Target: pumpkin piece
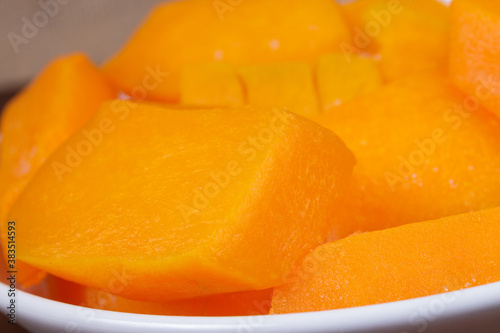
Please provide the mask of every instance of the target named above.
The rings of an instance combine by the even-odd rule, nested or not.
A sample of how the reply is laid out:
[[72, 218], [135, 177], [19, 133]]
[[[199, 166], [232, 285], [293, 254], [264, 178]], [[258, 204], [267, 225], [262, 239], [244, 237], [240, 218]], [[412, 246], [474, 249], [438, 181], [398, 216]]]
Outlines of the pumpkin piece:
[[186, 105], [213, 106], [236, 106], [245, 104], [244, 97], [243, 88], [236, 71], [234, 67], [225, 63], [215, 62], [187, 66], [181, 72], [181, 103]]
[[[86, 123], [97, 111], [102, 102], [116, 98], [116, 91], [107, 81], [97, 68], [82, 54], [74, 54], [59, 58], [53, 61], [21, 92], [10, 101], [3, 110], [1, 125], [2, 139], [0, 149], [0, 216], [3, 245], [7, 245], [7, 213], [39, 168], [59, 146]], [[37, 283], [43, 278], [44, 273], [17, 260], [18, 283], [27, 287]]]
[[19, 222], [18, 258], [52, 274], [70, 281], [105, 290], [111, 280], [120, 279], [127, 282], [124, 288], [110, 291], [119, 296], [137, 300], [161, 302], [231, 292], [267, 289], [282, 283], [282, 275], [309, 251], [325, 241], [342, 196], [346, 190], [355, 161], [351, 153], [334, 133], [295, 114], [266, 108], [199, 109], [185, 110], [127, 101], [115, 101], [104, 105], [99, 113], [50, 158], [37, 173], [10, 212], [9, 217]]
[[322, 113], [330, 109], [354, 98], [361, 96], [378, 88], [383, 85], [381, 74], [376, 60], [370, 58], [358, 56], [354, 56], [347, 58], [341, 53], [324, 54], [319, 60], [316, 72], [317, 86], [322, 106]]
[[306, 117], [313, 117], [319, 114], [318, 100], [311, 65], [304, 63], [282, 63], [278, 64], [244, 66], [238, 69], [247, 97], [247, 103], [251, 105], [264, 106], [275, 106], [284, 107], [288, 110]]
[[480, 0], [476, 1], [460, 0], [454, 0], [451, 7], [451, 32], [450, 67], [450, 74], [455, 84], [466, 93], [479, 99], [481, 104], [500, 117], [500, 91], [499, 87], [500, 75], [500, 6], [498, 2]]
[[77, 284], [49, 275], [46, 282], [48, 293], [45, 297], [57, 301], [74, 305], [109, 311], [143, 314], [175, 316], [235, 316], [258, 315], [267, 315], [269, 312], [272, 294], [272, 289], [224, 294], [214, 295], [200, 298], [167, 302], [148, 302], [132, 300], [120, 297], [104, 291]]
[[346, 103], [320, 116], [318, 120], [319, 124], [336, 132], [354, 152], [358, 160], [349, 192], [336, 220], [332, 222], [332, 241], [359, 231], [369, 231], [385, 229], [403, 224], [429, 220], [467, 212], [500, 206], [500, 121], [486, 110], [481, 108], [477, 100], [464, 95], [451, 85], [449, 79], [433, 74], [414, 75], [383, 87], [374, 92]]
[[348, 20], [353, 26], [353, 41], [342, 49], [349, 55], [356, 51], [381, 55], [380, 66], [384, 78], [388, 81], [393, 81], [410, 74], [417, 73], [423, 70], [447, 68], [448, 60], [449, 29], [449, 9], [439, 1], [433, 0], [421, 0], [417, 1], [405, 0], [400, 1], [388, 0], [357, 0], [344, 6], [344, 11]]
[[416, 223], [395, 228], [352, 236], [336, 242], [328, 243], [316, 249], [303, 260], [304, 271], [296, 276], [293, 282], [274, 289], [271, 314], [276, 314], [327, 310], [354, 307], [403, 300], [437, 294], [500, 281], [500, 207], [426, 222]]
[[349, 41], [350, 35], [339, 6], [334, 0], [311, 0], [306, 2], [299, 0], [250, 0], [234, 5], [212, 0], [187, 0], [166, 3], [157, 7], [124, 48], [105, 65], [105, 71], [115, 84], [133, 97], [143, 91], [142, 87], [147, 90], [147, 98], [160, 101], [175, 102], [180, 99], [180, 72], [185, 66], [201, 62], [222, 61], [235, 65], [289, 61], [302, 61], [314, 64], [322, 53], [337, 51], [342, 41]]

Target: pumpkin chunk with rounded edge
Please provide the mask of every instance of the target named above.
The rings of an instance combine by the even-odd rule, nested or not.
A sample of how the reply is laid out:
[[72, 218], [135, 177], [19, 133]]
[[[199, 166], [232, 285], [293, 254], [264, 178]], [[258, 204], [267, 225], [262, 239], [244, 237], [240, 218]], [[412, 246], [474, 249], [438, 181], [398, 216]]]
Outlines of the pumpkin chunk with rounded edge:
[[450, 62], [450, 74], [455, 84], [471, 96], [481, 96], [480, 102], [500, 118], [500, 90], [499, 86], [500, 76], [500, 4], [494, 1], [482, 0], [454, 0], [451, 7], [451, 37]]
[[422, 74], [392, 83], [369, 94], [346, 103], [320, 116], [319, 123], [337, 133], [353, 151], [358, 161], [353, 174], [353, 181], [336, 221], [332, 221], [332, 240], [344, 237], [358, 231], [379, 230], [407, 223], [429, 220], [482, 209], [492, 208], [500, 205], [500, 179], [497, 174], [500, 169], [500, 121], [480, 106], [477, 100], [463, 94], [452, 86], [448, 79], [431, 74]]
[[178, 101], [180, 95], [179, 74], [184, 67], [191, 64], [210, 61], [221, 61], [233, 64], [250, 64], [267, 62], [294, 61], [315, 62], [321, 53], [337, 51], [341, 42], [349, 40], [350, 34], [346, 25], [338, 4], [331, 0], [310, 0], [306, 2], [299, 0], [257, 0], [245, 1], [238, 5], [227, 5], [222, 8], [220, 2], [209, 0], [188, 0], [172, 2], [158, 6], [121, 51], [105, 65], [105, 70], [114, 83], [134, 98], [134, 87], [144, 86], [146, 76], [153, 72], [156, 82], [147, 82], [148, 96], [155, 100], [170, 101]]
[[[9, 102], [3, 111], [1, 126], [2, 140], [0, 148], [0, 216], [2, 233], [2, 240], [6, 245], [6, 222], [7, 212], [39, 168], [59, 146], [88, 121], [97, 111], [102, 102], [116, 98], [116, 91], [110, 85], [95, 66], [82, 54], [75, 54], [59, 58], [48, 64], [45, 70], [26, 88]], [[18, 261], [18, 283], [27, 286], [38, 282], [44, 274]]]
[[[112, 311], [143, 314], [177, 316], [235, 316], [258, 315], [268, 315], [271, 304], [272, 289], [212, 295], [199, 298], [166, 302], [147, 302], [127, 299], [112, 294], [108, 292], [80, 285], [49, 275], [46, 282], [47, 298], [61, 302], [96, 309]], [[116, 287], [118, 283], [112, 285]]]
[[217, 106], [236, 106], [245, 104], [243, 88], [234, 66], [218, 62], [213, 62], [209, 63], [204, 63], [187, 66], [181, 71], [181, 103], [186, 105]]
[[412, 224], [386, 230], [355, 235], [336, 242], [332, 242], [319, 247], [305, 258], [303, 264], [308, 270], [298, 274], [293, 283], [274, 289], [271, 314], [316, 311], [354, 307], [403, 300], [437, 294], [500, 281], [500, 207], [466, 214], [453, 216], [437, 220]]
[[106, 103], [97, 116], [53, 155], [38, 172], [12, 209], [9, 218], [18, 221], [18, 258], [59, 277], [102, 290], [117, 274], [128, 281], [127, 286], [115, 293], [130, 299], [150, 301], [166, 301], [221, 293], [265, 289], [281, 284], [283, 275], [306, 253], [326, 240], [337, 206], [348, 184], [354, 162], [353, 155], [333, 132], [294, 114], [272, 109], [246, 108], [199, 110], [181, 110], [125, 101]]

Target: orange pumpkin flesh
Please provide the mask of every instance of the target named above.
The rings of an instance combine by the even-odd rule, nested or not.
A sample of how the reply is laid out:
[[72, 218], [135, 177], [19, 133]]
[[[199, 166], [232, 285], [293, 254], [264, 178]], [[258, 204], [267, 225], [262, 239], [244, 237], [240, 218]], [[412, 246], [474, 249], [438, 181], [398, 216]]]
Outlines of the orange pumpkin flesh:
[[[114, 99], [116, 95], [116, 91], [107, 81], [96, 67], [82, 54], [75, 54], [56, 59], [20, 93], [11, 100], [3, 110], [1, 126], [2, 139], [0, 149], [0, 216], [3, 244], [7, 245], [7, 213], [37, 171], [57, 148], [93, 116], [104, 101]], [[16, 268], [19, 272], [18, 281], [21, 285], [30, 286], [40, 281], [44, 273], [19, 261]]]
[[482, 108], [474, 97], [464, 95], [450, 84], [449, 80], [437, 74], [420, 74], [395, 82], [376, 91], [333, 109], [317, 118], [319, 123], [339, 134], [356, 155], [358, 163], [354, 171], [352, 184], [336, 221], [332, 221], [332, 239], [342, 238], [358, 231], [368, 231], [385, 229], [407, 223], [429, 220], [472, 211], [500, 206], [500, 179], [497, 175], [500, 168], [500, 121]]
[[41, 168], [11, 210], [9, 218], [18, 221], [18, 232], [24, 236], [18, 239], [18, 258], [59, 277], [95, 288], [105, 289], [108, 283], [118, 275], [129, 282], [124, 290], [116, 290], [116, 295], [144, 301], [166, 301], [231, 292], [266, 289], [282, 283], [282, 276], [300, 258], [327, 239], [330, 223], [349, 181], [355, 159], [341, 140], [330, 131], [296, 115], [277, 110], [252, 108], [184, 110], [123, 101], [105, 104], [98, 115], [59, 149]]
[[499, 281], [500, 277], [500, 207], [446, 218], [439, 220], [412, 224], [386, 230], [355, 235], [336, 242], [329, 243], [317, 248], [305, 258], [302, 274], [297, 274], [294, 282], [275, 289], [270, 313], [275, 314], [336, 309], [368, 305], [407, 299], [452, 291]]
[[[256, 0], [246, 1], [235, 7], [229, 6], [231, 10], [218, 9], [215, 2], [211, 0], [187, 0], [168, 3], [158, 6], [121, 51], [105, 65], [104, 70], [117, 86], [133, 96], [140, 93], [140, 87], [146, 88], [150, 99], [171, 102], [178, 101], [180, 96], [180, 72], [185, 66], [197, 63], [211, 61], [220, 61], [232, 64], [249, 64], [288, 61], [303, 61], [313, 64], [322, 53], [339, 50], [340, 42], [349, 40], [350, 35], [339, 7], [334, 0], [310, 0], [306, 2], [298, 0]], [[150, 76], [158, 80], [149, 80]]]
[[500, 77], [499, 55], [500, 51], [500, 7], [498, 2], [481, 0], [476, 1], [462, 0], [455, 0], [451, 5], [451, 45], [449, 61], [450, 74], [455, 84], [467, 94], [483, 96], [479, 101], [497, 116], [500, 116], [500, 90], [498, 84]]
[[268, 315], [271, 304], [272, 289], [215, 295], [200, 298], [167, 302], [148, 302], [132, 300], [120, 297], [107, 292], [77, 284], [49, 275], [46, 282], [47, 297], [53, 300], [79, 306], [102, 310], [121, 312], [156, 315], [179, 316], [235, 316], [258, 315]]

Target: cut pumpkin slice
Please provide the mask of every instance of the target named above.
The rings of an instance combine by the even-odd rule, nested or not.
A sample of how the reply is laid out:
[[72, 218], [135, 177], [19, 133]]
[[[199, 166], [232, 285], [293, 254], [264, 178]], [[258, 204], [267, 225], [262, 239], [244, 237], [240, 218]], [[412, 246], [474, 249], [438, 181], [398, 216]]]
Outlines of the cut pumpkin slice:
[[348, 184], [354, 163], [353, 155], [333, 132], [294, 114], [277, 110], [253, 108], [182, 110], [124, 101], [105, 104], [98, 115], [54, 154], [37, 173], [10, 212], [9, 218], [19, 222], [18, 258], [61, 278], [99, 289], [105, 289], [111, 279], [126, 281], [126, 286], [112, 292], [127, 298], [146, 301], [166, 301], [231, 292], [266, 289], [282, 283], [282, 275], [289, 270], [298, 259], [326, 240], [332, 220]]
[[[36, 172], [56, 149], [75, 132], [83, 126], [97, 111], [99, 107], [104, 101], [114, 99], [116, 95], [116, 91], [107, 81], [98, 69], [82, 54], [75, 54], [59, 58], [48, 64], [45, 70], [27, 87], [10, 101], [3, 111], [1, 126], [2, 139], [0, 149], [0, 215], [2, 234], [2, 240], [6, 246], [7, 228], [7, 214], [10, 208]], [[21, 285], [28, 286], [38, 282], [43, 277], [43, 273], [17, 261], [18, 281]]]
[[[500, 281], [500, 208], [481, 211], [449, 217], [439, 220], [417, 223], [386, 230], [356, 235], [320, 246], [304, 259], [301, 274], [297, 273], [292, 282], [274, 289], [271, 314], [276, 314], [327, 310], [354, 307], [402, 300], [449, 292]], [[442, 297], [451, 302], [457, 298], [456, 293]]]

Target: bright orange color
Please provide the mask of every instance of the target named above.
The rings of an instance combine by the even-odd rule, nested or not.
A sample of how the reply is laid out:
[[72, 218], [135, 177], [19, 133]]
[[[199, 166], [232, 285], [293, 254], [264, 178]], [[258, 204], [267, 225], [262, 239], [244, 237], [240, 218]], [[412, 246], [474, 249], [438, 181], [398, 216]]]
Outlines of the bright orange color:
[[[170, 102], [179, 100], [180, 95], [179, 74], [183, 67], [195, 63], [211, 61], [222, 61], [234, 64], [250, 64], [266, 62], [295, 61], [315, 62], [321, 53], [338, 50], [341, 42], [350, 40], [350, 34], [344, 22], [339, 6], [333, 0], [309, 0], [305, 2], [301, 0], [246, 0], [237, 5], [222, 1], [204, 0], [187, 0], [168, 3], [157, 7], [121, 52], [105, 65], [105, 70], [111, 79], [127, 93], [134, 95], [134, 87], [146, 87], [149, 98]], [[146, 78], [151, 70], [162, 73], [155, 82]], [[168, 76], [162, 74], [168, 72]]]
[[230, 106], [246, 104], [257, 106], [275, 106], [284, 107], [288, 110], [306, 117], [313, 117], [319, 114], [319, 103], [314, 78], [314, 73], [309, 63], [283, 63], [239, 66], [239, 67], [217, 62], [186, 66], [181, 73], [181, 102], [188, 105], [215, 106]]
[[245, 104], [244, 97], [243, 88], [234, 66], [219, 62], [212, 62], [186, 66], [181, 72], [181, 103], [188, 105], [236, 106]]
[[425, 69], [446, 67], [448, 51], [449, 15], [447, 7], [436, 0], [403, 0], [399, 1], [387, 0], [357, 0], [344, 6], [346, 15], [353, 26], [353, 39], [350, 45], [364, 52], [375, 52], [381, 55], [380, 67], [384, 76], [389, 82], [412, 73], [417, 73]]
[[247, 103], [251, 105], [266, 106], [277, 106], [284, 107], [288, 110], [306, 117], [318, 116], [319, 112], [318, 100], [314, 80], [313, 71], [310, 65], [306, 63], [280, 63], [276, 64], [244, 66], [238, 69], [247, 97]]
[[[39, 168], [52, 153], [68, 138], [78, 129], [82, 127], [97, 110], [101, 103], [106, 100], [115, 98], [116, 92], [83, 54], [75, 54], [57, 59], [48, 65], [44, 71], [25, 89], [4, 108], [1, 125], [2, 141], [0, 149], [0, 215], [2, 234], [2, 240], [5, 244], [5, 228], [7, 212]], [[18, 268], [19, 274], [18, 283], [29, 285], [38, 281], [42, 275], [38, 271], [24, 265]], [[18, 262], [18, 266], [23, 264]]]
[[354, 98], [361, 96], [376, 89], [382, 85], [382, 79], [378, 64], [374, 59], [358, 56], [345, 57], [342, 53], [323, 54], [318, 63], [316, 72], [317, 88], [320, 98], [323, 112]]
[[476, 100], [467, 97], [452, 87], [446, 78], [427, 74], [412, 77], [393, 83], [365, 96], [347, 103], [322, 116], [318, 121], [322, 125], [335, 131], [353, 151], [358, 161], [349, 192], [340, 212], [340, 217], [332, 225], [333, 230], [332, 239], [344, 237], [358, 231], [379, 230], [407, 223], [429, 220], [466, 212], [500, 206], [500, 123], [495, 117], [479, 106]]
[[335, 134], [295, 114], [270, 109], [248, 108], [183, 110], [125, 101], [117, 101], [103, 105], [99, 114], [50, 158], [32, 180], [12, 209], [9, 217], [18, 221], [18, 258], [59, 277], [95, 288], [106, 289], [111, 280], [124, 280], [126, 286], [109, 291], [126, 298], [149, 301], [166, 301], [229, 292], [266, 289], [282, 283], [282, 274], [309, 251], [326, 240], [330, 223], [349, 181], [354, 162], [352, 154]]
[[387, 230], [355, 235], [339, 241], [326, 244], [316, 249], [304, 259], [303, 266], [308, 266], [308, 271], [298, 276], [293, 283], [274, 289], [271, 314], [315, 311], [354, 307], [389, 302], [437, 294], [500, 281], [500, 208], [496, 208], [432, 221], [412, 224]]
[[450, 73], [455, 83], [465, 92], [471, 95], [485, 96], [480, 102], [499, 117], [500, 115], [500, 7], [499, 2], [484, 0], [454, 0], [451, 7], [451, 37], [450, 62]]
[[138, 301], [131, 300], [120, 297], [107, 292], [83, 286], [49, 275], [47, 279], [48, 298], [65, 303], [97, 309], [120, 312], [158, 315], [181, 316], [231, 316], [264, 315], [268, 314], [271, 305], [272, 289], [215, 295], [193, 299], [159, 303]]

